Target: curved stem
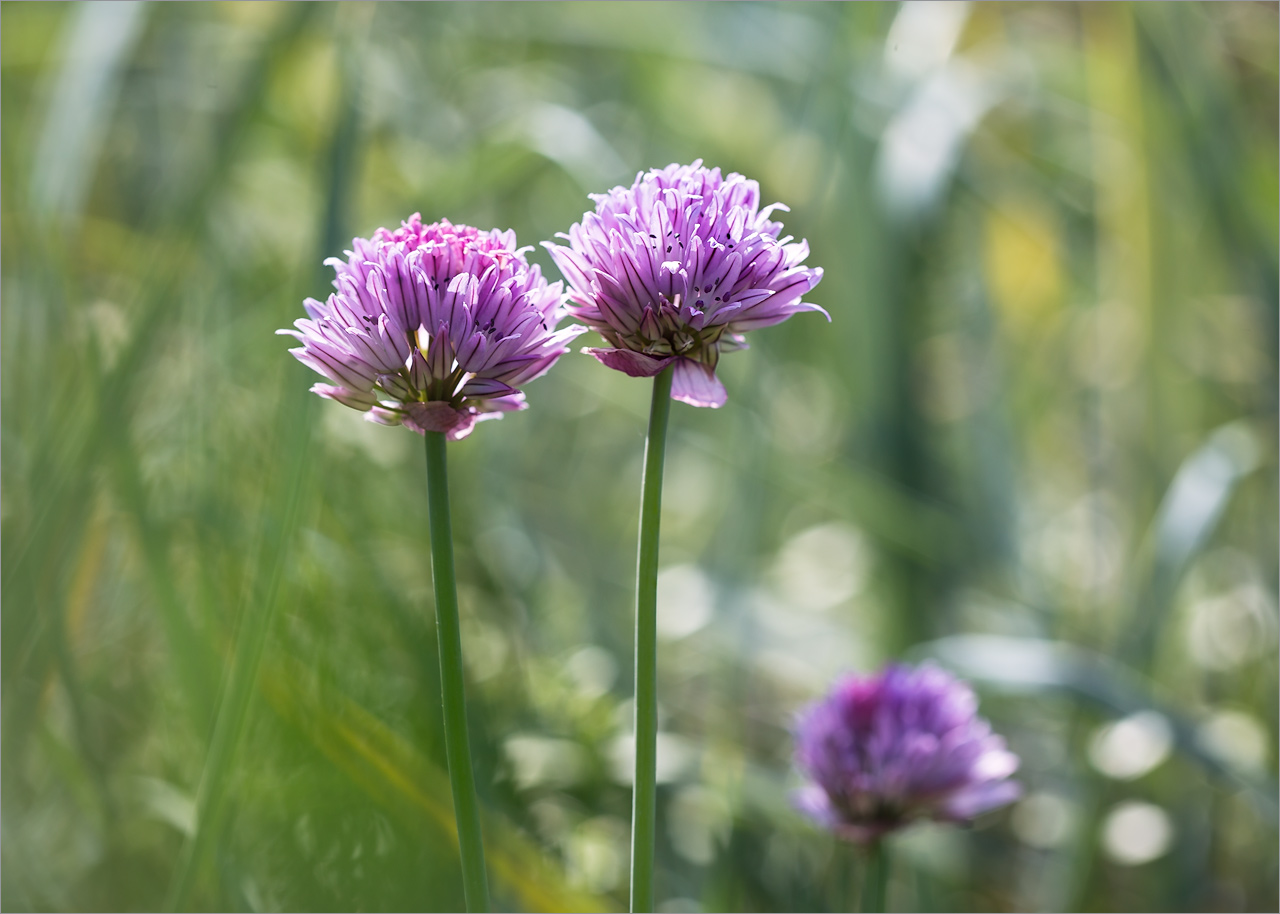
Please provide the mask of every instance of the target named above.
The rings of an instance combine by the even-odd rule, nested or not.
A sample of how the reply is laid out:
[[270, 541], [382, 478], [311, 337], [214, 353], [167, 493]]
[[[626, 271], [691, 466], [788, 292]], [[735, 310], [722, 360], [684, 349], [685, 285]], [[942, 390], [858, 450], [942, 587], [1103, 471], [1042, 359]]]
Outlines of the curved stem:
[[875, 840], [866, 849], [861, 911], [865, 914], [883, 914], [886, 910], [886, 897], [889, 863], [886, 849], [881, 840]]
[[655, 376], [642, 482], [637, 581], [635, 662], [635, 771], [634, 775], [631, 877], [631, 912], [652, 912], [654, 905], [653, 885], [655, 842], [657, 700], [656, 695], [656, 590], [659, 549], [659, 534], [665, 445], [673, 370], [670, 366]]
[[425, 432], [432, 566], [437, 618], [437, 633], [439, 646], [446, 750], [457, 827], [467, 909], [472, 912], [490, 910], [478, 805], [468, 740], [459, 618], [453, 556], [447, 477], [446, 441], [443, 432]]

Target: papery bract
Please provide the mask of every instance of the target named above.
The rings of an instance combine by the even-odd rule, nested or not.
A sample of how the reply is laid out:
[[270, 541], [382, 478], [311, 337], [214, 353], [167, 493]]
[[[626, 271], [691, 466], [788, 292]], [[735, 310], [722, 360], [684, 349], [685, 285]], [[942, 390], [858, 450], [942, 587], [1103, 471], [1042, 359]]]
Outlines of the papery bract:
[[744, 332], [776, 324], [801, 311], [826, 311], [800, 299], [821, 280], [822, 269], [802, 266], [808, 255], [807, 242], [779, 236], [783, 226], [769, 217], [781, 204], [760, 208], [759, 184], [735, 173], [722, 177], [719, 168], [707, 169], [699, 160], [688, 166], [674, 165], [637, 176], [634, 184], [591, 197], [598, 205], [562, 236], [569, 246], [544, 243], [570, 285], [569, 313], [601, 334], [610, 347], [585, 350], [607, 366], [636, 377], [652, 376], [674, 363], [672, 397], [695, 406], [719, 407], [728, 395], [714, 371], [721, 353], [745, 347]]
[[355, 238], [345, 261], [334, 257], [325, 262], [335, 268], [334, 293], [324, 302], [308, 298], [304, 304], [309, 317], [295, 321], [296, 329], [277, 331], [297, 338], [303, 345], [289, 352], [332, 382], [313, 385], [312, 392], [366, 413], [366, 419], [385, 425], [404, 425], [417, 432], [440, 431], [453, 441], [467, 436], [478, 421], [527, 406], [520, 386], [546, 372], [584, 327], [555, 328], [565, 315], [562, 283], [547, 284], [538, 266], [529, 264], [512, 231], [485, 231], [444, 221], [424, 226], [416, 213], [395, 230], [378, 229], [370, 239]]
[[795, 764], [811, 782], [794, 795], [796, 807], [840, 837], [857, 842], [870, 842], [919, 818], [962, 822], [1018, 798], [1021, 787], [1009, 779], [1020, 763], [986, 721], [976, 716], [977, 701], [971, 687], [939, 668], [928, 664], [915, 668], [896, 664], [873, 676], [850, 675], [838, 681], [828, 695], [804, 711], [796, 728]]

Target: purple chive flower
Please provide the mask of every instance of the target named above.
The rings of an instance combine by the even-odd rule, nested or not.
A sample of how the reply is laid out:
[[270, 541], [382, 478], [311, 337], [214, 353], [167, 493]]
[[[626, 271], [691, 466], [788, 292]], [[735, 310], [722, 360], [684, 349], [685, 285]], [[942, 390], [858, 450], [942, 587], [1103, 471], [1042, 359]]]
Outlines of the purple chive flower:
[[919, 818], [961, 822], [1017, 799], [1021, 786], [1007, 779], [1020, 763], [986, 721], [976, 716], [977, 699], [969, 686], [941, 669], [927, 664], [917, 668], [893, 664], [877, 675], [843, 677], [829, 694], [804, 711], [796, 729], [796, 764], [811, 782], [793, 796], [798, 809], [842, 838], [857, 842], [870, 842]]
[[312, 392], [366, 413], [367, 420], [386, 425], [403, 425], [417, 432], [439, 431], [452, 441], [467, 437], [476, 422], [527, 407], [520, 386], [544, 374], [567, 349], [568, 341], [586, 328], [555, 329], [565, 315], [562, 283], [547, 284], [538, 266], [528, 264], [513, 232], [488, 231], [444, 221], [424, 226], [416, 213], [395, 230], [379, 228], [371, 239], [355, 238], [345, 261], [333, 257], [325, 262], [336, 270], [335, 291], [324, 303], [309, 298], [303, 303], [310, 317], [295, 322], [296, 329], [276, 332], [296, 337], [303, 345], [289, 352], [332, 382], [313, 385]]
[[723, 178], [719, 169], [706, 169], [699, 160], [688, 166], [674, 165], [638, 176], [632, 186], [593, 196], [597, 207], [564, 235], [569, 247], [544, 242], [570, 286], [569, 313], [602, 335], [611, 348], [584, 349], [605, 365], [635, 377], [651, 377], [674, 362], [672, 397], [695, 406], [720, 407], [727, 395], [715, 372], [720, 353], [746, 348], [743, 332], [776, 324], [801, 311], [827, 311], [800, 298], [819, 283], [823, 270], [802, 265], [808, 254], [807, 242], [779, 236], [783, 224], [769, 220], [773, 210], [788, 209], [779, 203], [759, 209], [759, 184], [734, 172]]

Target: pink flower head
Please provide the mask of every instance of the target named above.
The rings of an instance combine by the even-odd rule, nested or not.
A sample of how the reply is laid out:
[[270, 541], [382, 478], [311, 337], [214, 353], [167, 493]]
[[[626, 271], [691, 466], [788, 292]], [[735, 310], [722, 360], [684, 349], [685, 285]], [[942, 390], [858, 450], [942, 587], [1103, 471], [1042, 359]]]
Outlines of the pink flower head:
[[366, 413], [367, 420], [387, 425], [403, 425], [417, 432], [439, 431], [454, 441], [468, 436], [477, 421], [527, 407], [520, 386], [545, 373], [584, 327], [555, 328], [565, 314], [561, 283], [547, 284], [538, 266], [528, 264], [513, 232], [488, 231], [444, 221], [424, 226], [416, 213], [395, 230], [379, 228], [371, 239], [355, 238], [345, 261], [333, 257], [325, 262], [335, 268], [334, 292], [325, 303], [309, 298], [303, 303], [310, 317], [295, 321], [295, 329], [276, 332], [296, 337], [303, 345], [289, 352], [332, 382], [313, 385], [312, 392]]
[[597, 206], [565, 235], [569, 247], [544, 243], [571, 287], [568, 312], [602, 335], [610, 347], [583, 350], [607, 366], [636, 377], [652, 376], [674, 363], [672, 397], [695, 406], [720, 407], [727, 395], [715, 372], [720, 353], [745, 348], [743, 332], [776, 324], [801, 311], [826, 311], [800, 299], [822, 279], [822, 269], [802, 266], [809, 253], [807, 242], [779, 236], [783, 224], [769, 220], [774, 210], [787, 208], [779, 203], [759, 209], [759, 184], [734, 172], [723, 178], [719, 169], [706, 169], [699, 160], [688, 166], [673, 165], [638, 176], [630, 188], [618, 187], [603, 195], [591, 195]]
[[969, 686], [928, 663], [918, 668], [893, 664], [877, 675], [862, 677], [851, 675], [839, 680], [828, 695], [804, 711], [796, 730], [796, 764], [811, 782], [794, 796], [796, 807], [842, 838], [857, 842], [871, 842], [919, 817], [943, 821], [966, 821], [983, 812], [1010, 803], [1020, 795], [1020, 785], [1008, 779], [1020, 763], [986, 721], [976, 716], [977, 700]]

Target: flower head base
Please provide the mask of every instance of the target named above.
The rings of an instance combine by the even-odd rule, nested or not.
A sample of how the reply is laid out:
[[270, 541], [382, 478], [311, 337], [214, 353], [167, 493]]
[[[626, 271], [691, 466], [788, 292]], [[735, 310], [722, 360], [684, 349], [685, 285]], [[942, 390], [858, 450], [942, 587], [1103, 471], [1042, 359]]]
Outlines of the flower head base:
[[796, 764], [813, 781], [794, 796], [796, 807], [844, 839], [869, 843], [919, 817], [943, 821], [966, 821], [983, 812], [1013, 801], [1021, 794], [1018, 783], [1007, 780], [1019, 762], [985, 720], [976, 717], [977, 700], [968, 685], [928, 663], [918, 668], [895, 665], [872, 677], [849, 676], [839, 680], [828, 695], [805, 711], [796, 729]]
[[565, 314], [561, 283], [547, 284], [537, 265], [529, 265], [512, 232], [484, 231], [443, 221], [424, 226], [416, 213], [395, 230], [378, 229], [371, 239], [355, 238], [345, 261], [333, 257], [325, 262], [335, 268], [334, 292], [324, 303], [308, 298], [304, 304], [310, 318], [295, 321], [296, 330], [277, 331], [297, 338], [303, 345], [289, 352], [333, 383], [313, 385], [312, 392], [366, 413], [366, 419], [385, 425], [404, 425], [417, 432], [438, 431], [455, 441], [468, 435], [477, 421], [527, 407], [520, 385], [544, 374], [567, 349], [568, 341], [586, 328], [555, 329]]
[[735, 173], [722, 177], [719, 169], [706, 169], [699, 160], [688, 166], [673, 165], [638, 176], [631, 188], [617, 187], [606, 194], [592, 196], [598, 206], [563, 236], [569, 247], [545, 243], [570, 286], [570, 314], [601, 334], [611, 347], [585, 350], [607, 366], [637, 377], [653, 376], [674, 362], [673, 397], [696, 406], [719, 407], [727, 395], [715, 372], [720, 353], [745, 348], [744, 331], [774, 325], [801, 311], [826, 311], [800, 299], [821, 280], [822, 270], [802, 266], [809, 253], [807, 243], [779, 237], [783, 224], [769, 220], [774, 209], [787, 209], [779, 203], [759, 209], [759, 184]]

